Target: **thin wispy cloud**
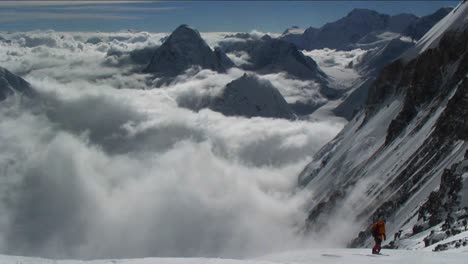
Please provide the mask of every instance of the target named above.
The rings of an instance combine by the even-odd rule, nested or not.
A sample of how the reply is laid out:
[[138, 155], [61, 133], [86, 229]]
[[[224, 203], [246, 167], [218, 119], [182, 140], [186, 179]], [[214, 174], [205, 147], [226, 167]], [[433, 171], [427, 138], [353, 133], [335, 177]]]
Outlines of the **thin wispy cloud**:
[[144, 3], [144, 1], [18, 1], [0, 1], [0, 7], [6, 8], [0, 11], [0, 22], [14, 22], [40, 20], [77, 20], [81, 19], [104, 20], [121, 20], [143, 18], [147, 15], [153, 15], [154, 13], [180, 9], [184, 7], [162, 6], [136, 6], [137, 3]]
[[71, 0], [72, 1], [40, 1], [20, 0], [16, 0], [14, 1], [0, 1], [0, 6], [14, 6], [12, 7], [21, 6], [45, 6], [66, 5], [70, 5], [93, 4], [113, 4], [111, 3], [117, 4], [130, 3], [153, 2], [157, 2], [155, 1], [115, 1], [111, 0], [107, 1], [83, 1], [79, 0], [75, 1]]
[[65, 11], [72, 10], [90, 10], [111, 11], [164, 11], [182, 9], [185, 7], [139, 7], [124, 5], [80, 5], [78, 6], [72, 6], [50, 7], [49, 10], [61, 10]]
[[61, 20], [84, 19], [93, 19], [108, 20], [131, 19], [138, 19], [138, 17], [129, 15], [118, 14], [100, 13], [67, 13], [41, 12], [0, 12], [0, 22], [26, 21], [41, 20]]

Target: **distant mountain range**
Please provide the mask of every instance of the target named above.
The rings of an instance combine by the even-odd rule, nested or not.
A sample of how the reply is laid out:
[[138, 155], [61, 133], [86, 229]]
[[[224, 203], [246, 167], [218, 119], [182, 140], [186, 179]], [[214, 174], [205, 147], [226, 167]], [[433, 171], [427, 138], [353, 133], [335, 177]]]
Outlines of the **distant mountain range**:
[[417, 40], [438, 21], [450, 12], [451, 8], [443, 8], [430, 15], [421, 17], [410, 14], [401, 14], [392, 16], [379, 13], [375, 11], [366, 9], [353, 9], [347, 16], [336, 21], [328, 23], [320, 28], [310, 27], [304, 30], [294, 27], [286, 30], [280, 38], [295, 44], [299, 49], [308, 50], [327, 48], [345, 50], [355, 48], [357, 44], [366, 44], [375, 41], [378, 34], [384, 32], [392, 32], [407, 36]]

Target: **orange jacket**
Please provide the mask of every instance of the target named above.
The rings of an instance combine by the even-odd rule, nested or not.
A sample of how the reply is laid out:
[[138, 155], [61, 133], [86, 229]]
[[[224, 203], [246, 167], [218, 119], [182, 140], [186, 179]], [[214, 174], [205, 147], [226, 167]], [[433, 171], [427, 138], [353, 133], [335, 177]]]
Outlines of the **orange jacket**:
[[385, 222], [382, 220], [380, 220], [378, 221], [372, 225], [372, 230], [376, 230], [377, 236], [377, 237], [381, 239], [385, 238]]

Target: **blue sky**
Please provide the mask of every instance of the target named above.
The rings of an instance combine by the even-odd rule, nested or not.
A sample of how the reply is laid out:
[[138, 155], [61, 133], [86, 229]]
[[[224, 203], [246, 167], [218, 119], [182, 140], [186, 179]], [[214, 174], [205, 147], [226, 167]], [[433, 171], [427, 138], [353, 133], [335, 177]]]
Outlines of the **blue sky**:
[[413, 13], [417, 15], [425, 15], [431, 13], [444, 6], [455, 6], [459, 1], [145, 1], [86, 1], [0, 1], [0, 31], [21, 31], [41, 29], [51, 29], [59, 31], [114, 31], [127, 29], [142, 30], [154, 32], [168, 32], [181, 24], [188, 24], [202, 31], [246, 31], [257, 30], [267, 32], [282, 32], [286, 28], [292, 25], [303, 27], [313, 26], [317, 27], [344, 16], [354, 8], [366, 8], [389, 14], [406, 13]]

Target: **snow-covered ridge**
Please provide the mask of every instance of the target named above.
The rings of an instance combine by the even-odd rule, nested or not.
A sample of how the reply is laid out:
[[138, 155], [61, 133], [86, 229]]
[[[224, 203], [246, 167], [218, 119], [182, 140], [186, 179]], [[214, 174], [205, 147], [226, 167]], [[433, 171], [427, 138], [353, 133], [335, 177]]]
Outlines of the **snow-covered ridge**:
[[441, 20], [426, 33], [417, 43], [414, 49], [412, 49], [402, 56], [406, 61], [410, 60], [429, 49], [433, 48], [437, 46], [440, 40], [446, 32], [451, 31], [462, 31], [468, 27], [468, 3], [465, 1], [463, 1], [446, 16]]
[[[354, 218], [360, 228], [346, 231], [360, 233], [349, 245], [358, 247], [372, 244], [366, 229], [376, 215], [386, 215], [388, 227], [387, 238], [402, 229], [405, 239], [417, 238], [421, 244], [423, 239], [430, 239], [429, 234], [423, 232], [433, 224], [420, 229], [417, 223], [423, 215], [420, 208], [431, 192], [437, 189], [446, 169], [466, 158], [464, 156], [468, 146], [466, 133], [459, 131], [467, 131], [468, 121], [465, 117], [468, 113], [467, 95], [468, 50], [466, 44], [468, 32], [449, 33], [455, 28], [461, 27], [457, 12], [467, 11], [460, 6], [443, 21], [449, 24], [436, 25], [436, 28], [444, 28], [448, 31], [440, 33], [443, 40], [434, 44], [433, 49], [428, 50], [409, 62], [396, 61], [385, 67], [371, 87], [365, 110], [355, 117], [339, 135], [319, 152], [299, 176], [299, 183], [305, 186], [305, 190], [313, 194], [306, 229], [323, 235], [333, 232], [344, 232], [335, 226], [351, 228], [338, 219], [345, 218]], [[334, 219], [332, 224], [329, 219]]]
[[419, 35], [424, 33], [447, 13], [451, 8], [441, 8], [433, 14], [421, 17], [418, 17], [412, 14], [400, 14], [391, 16], [386, 14], [382, 14], [372, 10], [364, 9], [354, 9], [346, 16], [336, 21], [330, 22], [319, 28], [310, 27], [304, 31], [294, 28], [287, 29], [279, 38], [292, 42], [301, 49], [309, 50], [318, 49], [329, 48], [345, 50], [361, 47], [361, 48], [381, 45], [385, 43], [385, 38], [378, 37], [383, 33], [397, 35], [401, 36], [405, 34], [417, 39]]

